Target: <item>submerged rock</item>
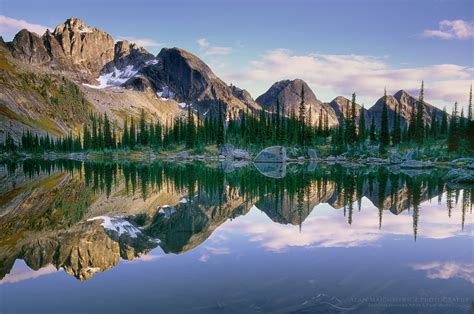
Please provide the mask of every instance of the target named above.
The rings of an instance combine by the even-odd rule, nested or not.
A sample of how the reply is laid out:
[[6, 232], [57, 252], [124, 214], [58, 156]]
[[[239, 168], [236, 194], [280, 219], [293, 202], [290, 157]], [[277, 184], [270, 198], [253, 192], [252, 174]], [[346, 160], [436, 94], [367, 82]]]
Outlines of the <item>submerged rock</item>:
[[243, 149], [236, 149], [233, 145], [229, 144], [225, 144], [221, 146], [220, 151], [220, 155], [225, 156], [226, 159], [247, 160], [251, 160], [251, 158], [250, 153]]
[[177, 160], [186, 160], [190, 159], [190, 156], [188, 152], [186, 151], [182, 151], [180, 152], [174, 156], [173, 155], [172, 159]]
[[251, 158], [250, 154], [246, 150], [240, 149], [236, 149], [232, 152], [231, 156], [233, 159], [242, 160], [250, 160]]
[[433, 168], [436, 166], [431, 162], [427, 162], [412, 160], [407, 160], [400, 164], [400, 167], [406, 169], [424, 169]]
[[286, 151], [285, 147], [281, 146], [274, 146], [263, 149], [258, 155], [257, 155], [254, 161], [258, 163], [278, 163], [285, 162], [287, 159]]
[[390, 164], [398, 164], [402, 163], [405, 159], [401, 154], [397, 153], [394, 153], [390, 155], [389, 160]]
[[457, 158], [459, 159], [452, 160], [449, 164], [449, 166], [458, 167], [467, 166], [474, 163], [474, 158]]
[[367, 157], [367, 163], [370, 164], [387, 164], [389, 161], [385, 159], [373, 157], [369, 157], [368, 159]]
[[312, 160], [316, 160], [318, 159], [317, 155], [316, 150], [312, 149], [308, 149], [308, 155], [311, 161]]
[[255, 166], [259, 172], [263, 175], [267, 177], [273, 178], [277, 178], [277, 179], [285, 177], [286, 173], [286, 163], [254, 163]]
[[447, 181], [455, 183], [465, 183], [474, 184], [474, 170], [454, 169], [453, 169], [448, 172], [444, 178]]

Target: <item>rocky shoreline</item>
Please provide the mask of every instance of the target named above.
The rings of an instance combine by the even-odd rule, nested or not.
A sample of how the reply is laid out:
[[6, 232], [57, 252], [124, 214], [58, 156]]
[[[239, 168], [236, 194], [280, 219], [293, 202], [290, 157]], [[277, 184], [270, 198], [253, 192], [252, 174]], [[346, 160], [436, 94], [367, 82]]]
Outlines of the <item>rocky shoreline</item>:
[[320, 164], [339, 165], [348, 167], [387, 166], [392, 171], [400, 171], [412, 175], [427, 173], [437, 168], [450, 169], [444, 179], [449, 182], [463, 184], [474, 184], [474, 158], [468, 157], [455, 159], [449, 162], [441, 162], [434, 160], [419, 160], [412, 151], [403, 155], [397, 152], [390, 154], [388, 158], [368, 157], [351, 158], [344, 154], [319, 158], [314, 149], [307, 149], [304, 155], [298, 150], [281, 146], [273, 146], [265, 148], [254, 157], [246, 150], [227, 144], [221, 147], [218, 155], [193, 155], [185, 150], [173, 155], [167, 155], [149, 151], [130, 154], [124, 153], [111, 153], [103, 154], [90, 152], [80, 153], [54, 153], [32, 154], [4, 154], [0, 156], [0, 160], [20, 160], [37, 158], [48, 159], [66, 159], [86, 161], [91, 160], [118, 161], [123, 160], [143, 162], [148, 162], [156, 160], [163, 160], [173, 162], [188, 162], [195, 161], [224, 162], [232, 168], [242, 167], [250, 163], [260, 163], [264, 164], [279, 163]]

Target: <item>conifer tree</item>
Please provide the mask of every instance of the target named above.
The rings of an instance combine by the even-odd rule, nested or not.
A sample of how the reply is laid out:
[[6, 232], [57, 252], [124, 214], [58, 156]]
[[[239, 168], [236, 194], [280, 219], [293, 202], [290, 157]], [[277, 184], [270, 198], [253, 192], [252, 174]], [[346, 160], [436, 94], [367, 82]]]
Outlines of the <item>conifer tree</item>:
[[144, 146], [148, 144], [148, 134], [146, 126], [146, 121], [144, 109], [142, 109], [141, 112], [139, 126], [140, 131], [139, 138], [139, 143]]
[[122, 137], [121, 146], [122, 144], [122, 148], [128, 148], [130, 143], [129, 134], [128, 123], [128, 119], [126, 118], [125, 117], [124, 124]]
[[452, 152], [457, 150], [459, 147], [458, 141], [459, 141], [458, 135], [458, 131], [457, 110], [457, 102], [455, 102], [451, 118], [449, 127], [448, 140], [448, 152]]
[[366, 132], [365, 117], [364, 110], [364, 106], [363, 104], [360, 110], [359, 121], [358, 129], [359, 135], [358, 133], [359, 140], [360, 142], [364, 142], [366, 138]]
[[370, 128], [370, 135], [369, 133], [371, 143], [373, 144], [375, 143], [377, 139], [376, 138], [376, 129], [374, 116], [372, 115], [371, 123]]
[[390, 140], [389, 135], [388, 121], [387, 102], [387, 98], [386, 91], [385, 89], [384, 97], [384, 101], [382, 109], [381, 120], [380, 140], [380, 144], [385, 147], [385, 146], [389, 145]]
[[225, 144], [225, 128], [224, 124], [226, 120], [225, 114], [226, 116], [224, 105], [220, 99], [218, 102], [218, 107], [217, 128], [217, 139], [216, 141], [219, 146]]
[[92, 118], [92, 136], [91, 145], [93, 149], [97, 149], [98, 147], [98, 139], [97, 124], [97, 120], [95, 115], [93, 115]]
[[[84, 150], [88, 150], [91, 149], [91, 135], [88, 127], [86, 123], [84, 123], [83, 126], [83, 148]], [[49, 142], [49, 138], [48, 136], [48, 140]]]
[[356, 142], [357, 141], [356, 124], [356, 95], [354, 92], [352, 95], [351, 106], [350, 115], [348, 116], [349, 124], [349, 137], [348, 142], [352, 144]]
[[191, 106], [188, 106], [187, 126], [186, 137], [186, 147], [189, 148], [193, 148], [195, 145], [196, 128], [194, 122], [194, 117], [192, 112], [191, 111]]
[[415, 131], [415, 139], [418, 144], [422, 144], [423, 143], [424, 135], [424, 84], [422, 80], [419, 98], [417, 104], [416, 122]]
[[474, 116], [472, 100], [472, 86], [471, 84], [469, 97], [468, 112], [468, 122], [466, 135], [467, 135], [469, 142], [469, 146], [471, 150], [474, 150]]
[[112, 148], [112, 140], [113, 142], [111, 128], [109, 119], [108, 118], [107, 113], [105, 113], [104, 116], [104, 135], [103, 133], [104, 139], [104, 147], [107, 148]]
[[441, 122], [440, 131], [441, 135], [446, 136], [448, 131], [448, 116], [446, 111], [446, 107], [444, 107], [443, 110]]
[[298, 138], [298, 143], [302, 145], [304, 145], [306, 136], [305, 135], [306, 126], [305, 121], [306, 110], [305, 105], [305, 100], [304, 85], [302, 85], [301, 94], [301, 99], [299, 107], [299, 124], [298, 131], [299, 129]]
[[136, 131], [133, 117], [131, 117], [131, 121], [129, 133], [129, 146], [130, 148], [134, 148], [136, 144], [136, 139], [137, 139], [136, 135]]

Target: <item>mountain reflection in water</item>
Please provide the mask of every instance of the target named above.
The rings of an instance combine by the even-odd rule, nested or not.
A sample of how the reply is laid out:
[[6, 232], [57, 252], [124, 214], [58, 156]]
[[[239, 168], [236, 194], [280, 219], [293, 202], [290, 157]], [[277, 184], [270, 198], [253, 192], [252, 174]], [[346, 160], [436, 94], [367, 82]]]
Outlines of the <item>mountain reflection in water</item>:
[[[19, 163], [8, 163], [0, 166], [0, 278], [6, 280], [16, 260], [21, 259], [33, 270], [50, 269], [52, 265], [81, 280], [85, 280], [118, 264], [120, 259], [131, 260], [144, 256], [158, 246], [166, 253], [183, 253], [199, 246], [218, 228], [227, 221], [245, 215], [252, 210], [260, 210], [275, 223], [261, 225], [249, 223], [222, 227], [249, 234], [263, 242], [262, 247], [277, 251], [289, 246], [319, 245], [349, 247], [378, 240], [385, 232], [403, 235], [410, 231], [415, 242], [418, 237], [448, 237], [473, 232], [465, 230], [467, 216], [472, 214], [474, 187], [451, 187], [442, 181], [445, 171], [439, 169], [420, 174], [406, 173], [384, 167], [357, 168], [353, 169], [335, 165], [286, 165], [285, 170], [270, 164], [229, 169], [227, 165], [198, 163], [176, 164], [160, 162], [146, 164], [121, 162], [87, 162], [68, 160], [26, 160]], [[328, 204], [340, 213], [335, 221], [312, 213], [319, 204]], [[430, 216], [430, 203], [426, 203], [424, 213], [420, 212], [421, 203], [437, 201], [446, 205], [445, 217]], [[295, 225], [303, 229], [297, 238], [289, 236], [284, 225]], [[376, 225], [363, 224], [350, 228], [356, 219], [373, 219], [376, 212]], [[384, 231], [384, 218], [388, 215], [399, 215], [397, 222], [387, 226], [388, 230]], [[450, 221], [454, 209], [461, 211], [459, 221]], [[425, 214], [427, 223], [422, 233], [417, 230]], [[373, 212], [363, 211], [374, 206], [378, 209]], [[410, 215], [400, 215], [408, 210]]]

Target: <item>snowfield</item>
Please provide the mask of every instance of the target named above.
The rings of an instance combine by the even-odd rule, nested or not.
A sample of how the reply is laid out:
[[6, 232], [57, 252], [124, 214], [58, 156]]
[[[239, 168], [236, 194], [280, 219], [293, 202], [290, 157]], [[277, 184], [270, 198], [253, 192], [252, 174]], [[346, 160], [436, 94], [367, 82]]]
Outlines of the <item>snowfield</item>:
[[137, 74], [139, 70], [135, 70], [133, 66], [131, 65], [124, 68], [125, 69], [120, 70], [114, 67], [114, 71], [104, 74], [100, 75], [98, 79], [99, 85], [83, 84], [83, 85], [88, 87], [97, 89], [101, 89], [109, 87], [116, 87], [121, 85]]
[[101, 220], [103, 221], [101, 225], [107, 230], [117, 232], [119, 236], [126, 234], [132, 238], [136, 238], [142, 233], [139, 229], [121, 217], [98, 216], [87, 220], [90, 221]]

